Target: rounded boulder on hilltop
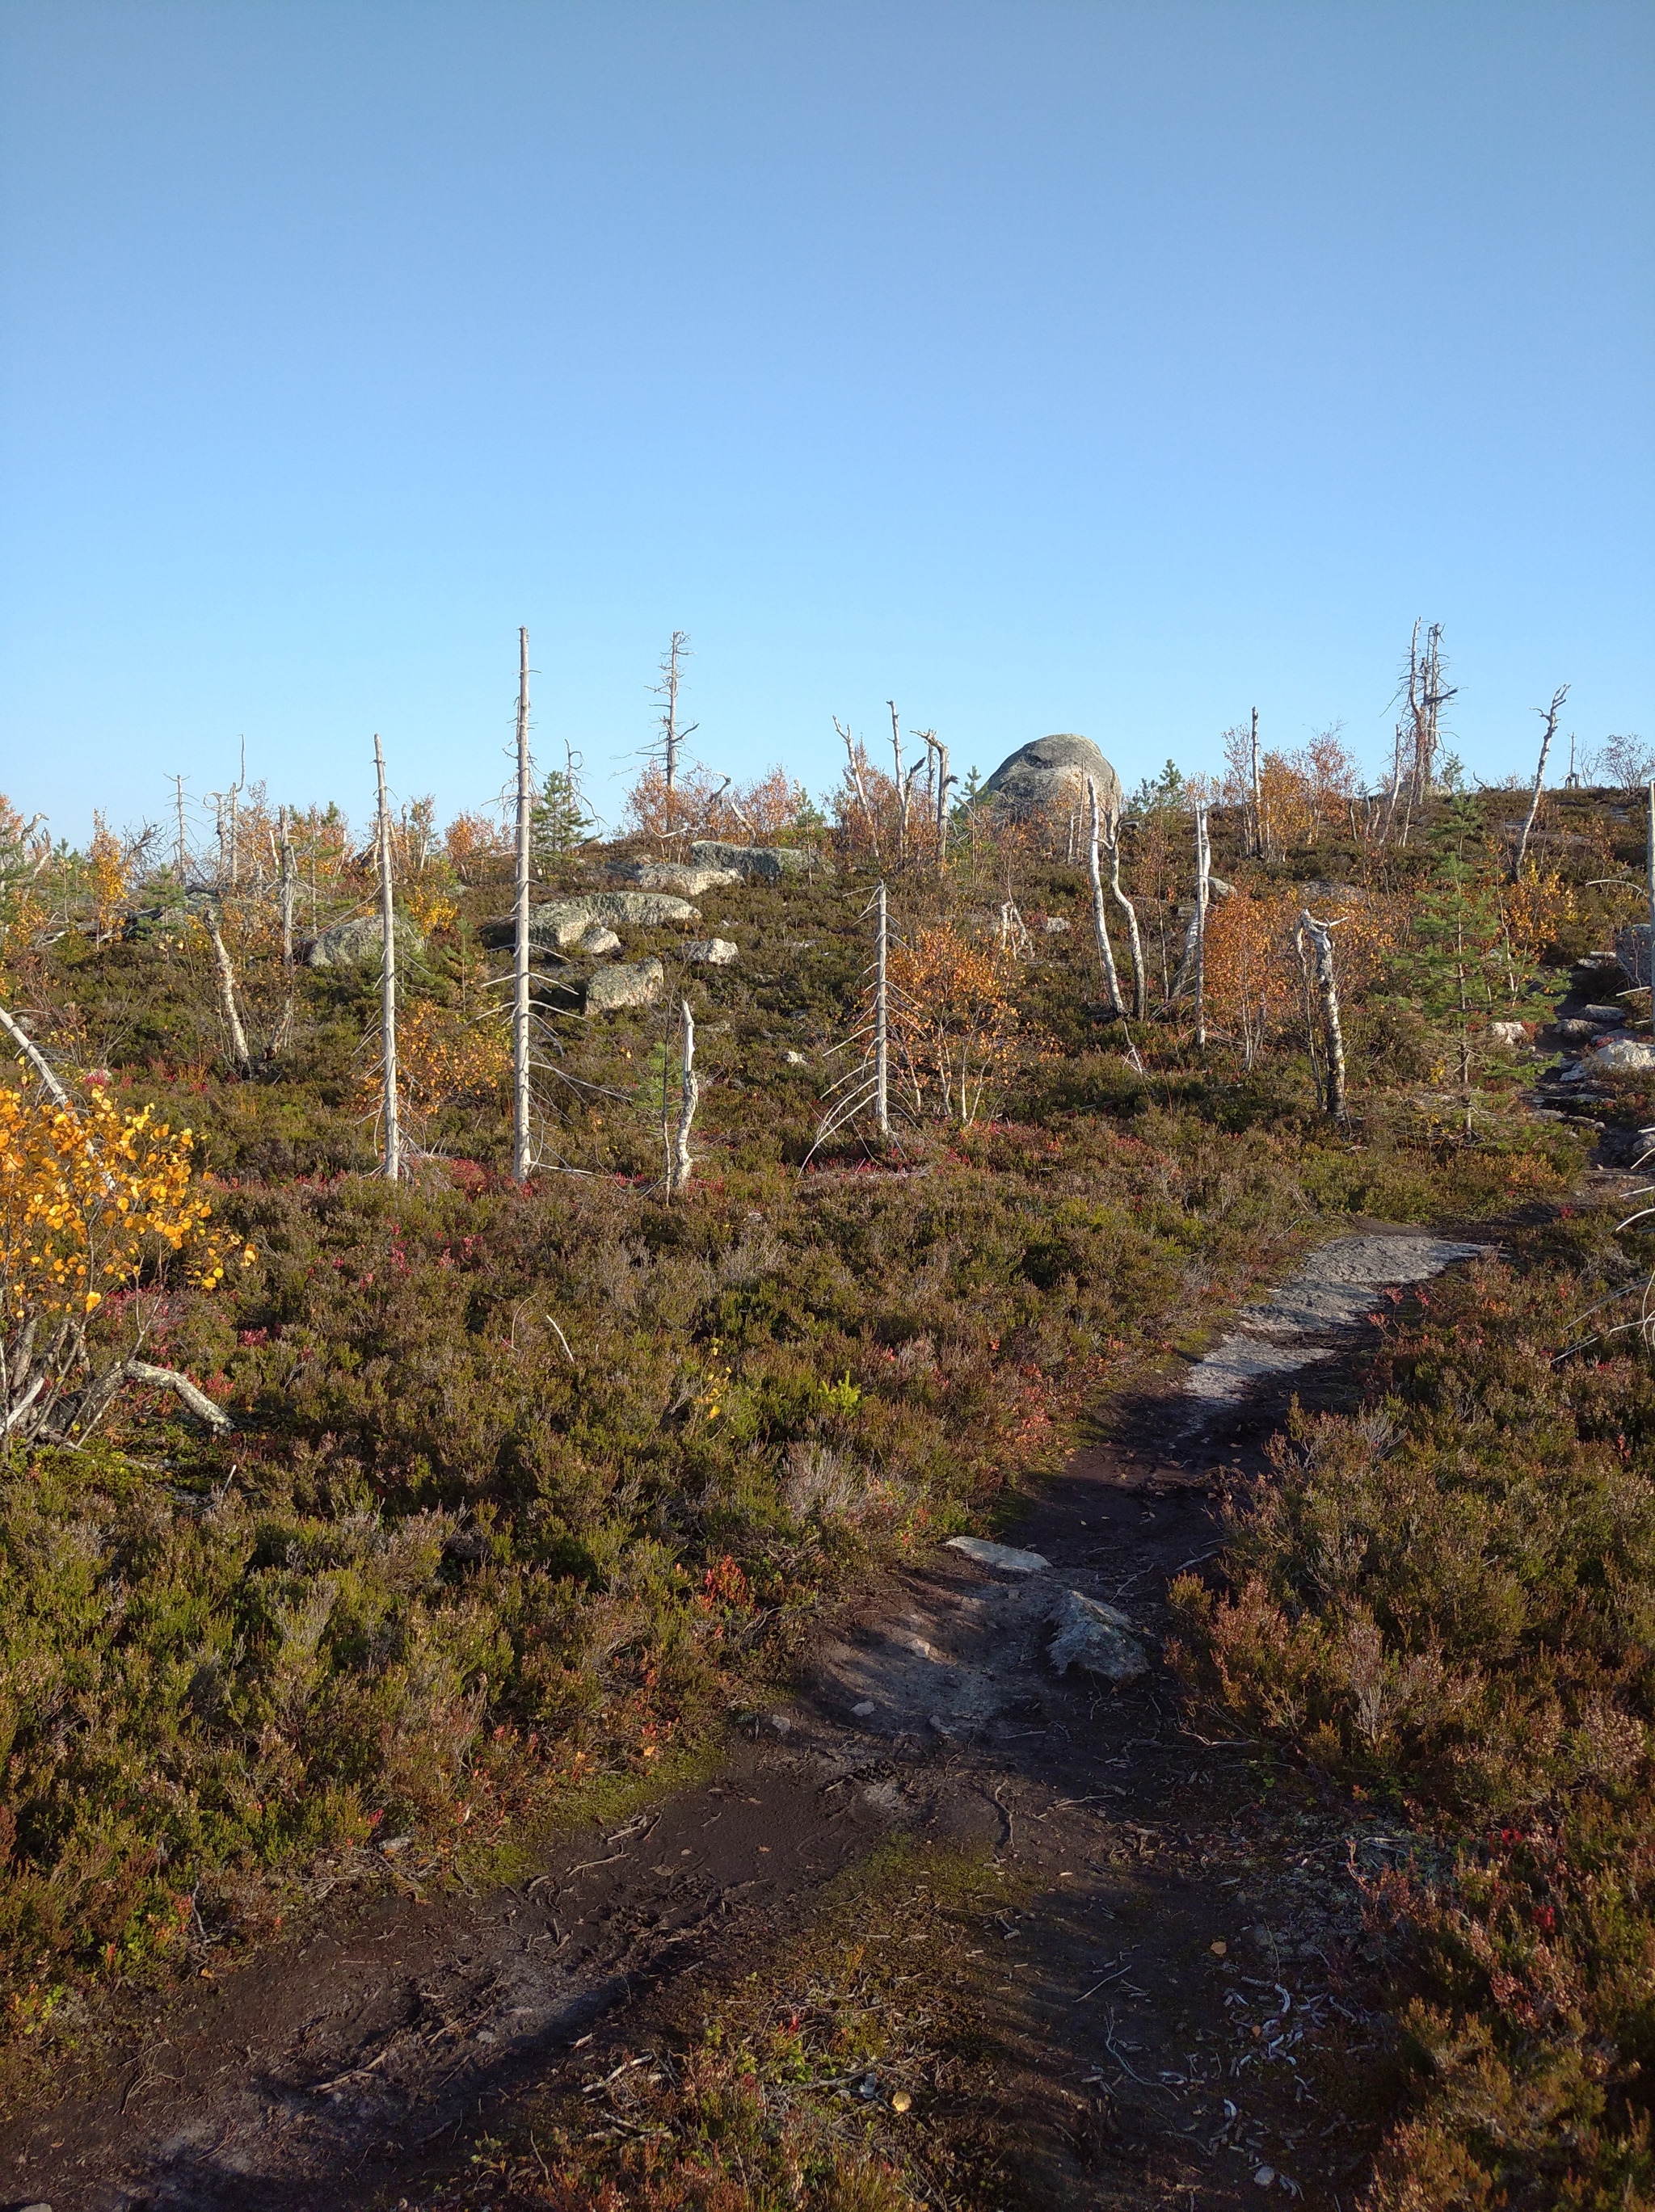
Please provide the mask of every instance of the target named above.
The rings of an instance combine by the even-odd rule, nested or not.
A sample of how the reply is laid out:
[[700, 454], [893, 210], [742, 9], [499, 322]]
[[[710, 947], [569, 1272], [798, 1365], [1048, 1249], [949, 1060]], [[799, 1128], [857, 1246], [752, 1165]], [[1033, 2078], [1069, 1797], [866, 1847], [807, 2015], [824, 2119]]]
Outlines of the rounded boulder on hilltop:
[[983, 787], [983, 796], [994, 798], [1009, 810], [1019, 813], [1034, 811], [1057, 801], [1068, 805], [1086, 801], [1087, 777], [1096, 781], [1100, 808], [1105, 815], [1119, 815], [1123, 802], [1120, 776], [1093, 741], [1078, 733], [1059, 733], [1039, 738], [1024, 745], [1003, 761]]

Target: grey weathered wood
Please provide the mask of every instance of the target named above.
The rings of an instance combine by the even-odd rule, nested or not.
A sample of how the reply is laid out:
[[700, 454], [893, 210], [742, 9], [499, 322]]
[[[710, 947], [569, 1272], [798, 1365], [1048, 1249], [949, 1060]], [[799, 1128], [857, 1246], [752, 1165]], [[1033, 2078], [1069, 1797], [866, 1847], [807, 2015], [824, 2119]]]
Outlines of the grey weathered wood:
[[533, 803], [532, 772], [529, 744], [529, 670], [527, 628], [520, 626], [520, 682], [516, 720], [516, 757], [515, 893], [513, 939], [514, 945], [513, 1048], [514, 1102], [513, 1177], [519, 1183], [527, 1181], [531, 1163], [530, 1006], [530, 912], [531, 848]]
[[386, 1180], [399, 1181], [401, 1157], [396, 1024], [396, 940], [392, 839], [382, 746], [377, 732], [374, 738], [378, 800], [378, 848], [383, 947], [381, 980], [381, 1024], [383, 1150], [382, 1171]]
[[1100, 860], [1100, 805], [1096, 780], [1090, 775], [1086, 779], [1089, 811], [1088, 868], [1092, 893], [1094, 926], [1108, 1010], [1112, 1018], [1124, 1019], [1126, 1011], [1107, 927]]
[[67, 1109], [70, 1103], [68, 1092], [39, 1048], [9, 1011], [0, 1006], [0, 1025], [33, 1068], [55, 1103]]

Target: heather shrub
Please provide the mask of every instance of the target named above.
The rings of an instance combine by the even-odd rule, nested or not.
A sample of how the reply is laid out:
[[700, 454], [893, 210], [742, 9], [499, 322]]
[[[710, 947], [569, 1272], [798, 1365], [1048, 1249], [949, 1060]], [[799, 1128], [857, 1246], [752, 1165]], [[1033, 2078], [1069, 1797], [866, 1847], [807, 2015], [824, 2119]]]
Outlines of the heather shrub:
[[1451, 1876], [1405, 1869], [1371, 1886], [1375, 1919], [1405, 1935], [1415, 1991], [1404, 2018], [1419, 2070], [1421, 2097], [1381, 2157], [1372, 2201], [1392, 2212], [1437, 2205], [1603, 2206], [1640, 2202], [1655, 2185], [1647, 2068], [1655, 2057], [1655, 1802], [1649, 1751], [1655, 1700], [1655, 1407], [1650, 1358], [1636, 1335], [1618, 1334], [1561, 1358], [1590, 1328], [1572, 1318], [1628, 1284], [1624, 1261], [1590, 1263], [1598, 1237], [1583, 1223], [1580, 1235], [1519, 1239], [1520, 1266], [1488, 1266], [1431, 1292], [1418, 1319], [1377, 1326], [1371, 1409], [1358, 1416], [1293, 1420], [1250, 1507], [1233, 1510], [1224, 1595], [1185, 1577], [1174, 1589], [1182, 1626], [1177, 1658], [1194, 1692], [1246, 1726], [1269, 1730], [1330, 1777], [1402, 1800], [1415, 1822], [1456, 1842]]

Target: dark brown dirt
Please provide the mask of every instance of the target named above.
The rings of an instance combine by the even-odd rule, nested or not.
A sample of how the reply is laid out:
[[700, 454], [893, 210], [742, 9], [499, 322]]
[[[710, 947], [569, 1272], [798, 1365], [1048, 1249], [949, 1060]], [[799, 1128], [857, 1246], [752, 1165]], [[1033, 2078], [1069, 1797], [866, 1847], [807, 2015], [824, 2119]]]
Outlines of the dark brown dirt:
[[[1274, 1766], [1265, 1749], [1191, 1723], [1162, 1666], [1120, 1689], [1049, 1663], [1050, 1595], [1068, 1588], [1120, 1605], [1159, 1653], [1168, 1580], [1218, 1550], [1217, 1494], [1254, 1469], [1285, 1406], [1266, 1393], [1197, 1432], [1172, 1394], [1115, 1413], [1112, 1436], [1080, 1449], [1018, 1522], [1014, 1540], [1044, 1553], [1053, 1571], [1031, 1579], [986, 1571], [951, 1551], [871, 1585], [812, 1650], [795, 1698], [736, 1735], [720, 1775], [616, 1828], [559, 1845], [532, 1877], [482, 1897], [376, 1896], [329, 1904], [294, 1942], [165, 2001], [136, 2004], [95, 2055], [70, 2065], [7, 2130], [0, 2190], [69, 2212], [286, 2207], [315, 2212], [416, 2195], [485, 2130], [503, 2132], [532, 2103], [591, 2075], [605, 2049], [632, 2049], [667, 1998], [681, 2020], [689, 1974], [712, 1988], [809, 1914], [812, 1895], [892, 1831], [976, 1841], [1008, 1870], [1019, 1901], [974, 1942], [973, 2008], [994, 2032], [1003, 2108], [1026, 2203], [1062, 2207], [1252, 2204], [1267, 2188], [1324, 2207], [1351, 2204], [1396, 2090], [1390, 2037], [1347, 1856], [1377, 1863], [1392, 1838]], [[1345, 1395], [1348, 1358], [1294, 1376], [1301, 1399]]]

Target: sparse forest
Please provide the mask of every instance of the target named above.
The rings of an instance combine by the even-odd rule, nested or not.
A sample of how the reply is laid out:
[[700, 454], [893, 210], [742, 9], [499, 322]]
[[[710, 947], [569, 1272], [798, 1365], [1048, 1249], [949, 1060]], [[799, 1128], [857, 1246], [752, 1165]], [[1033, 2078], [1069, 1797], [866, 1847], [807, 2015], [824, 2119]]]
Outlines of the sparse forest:
[[[1360, 1926], [1329, 1985], [1375, 2022], [1357, 2167], [1293, 2185], [1322, 2204], [1610, 2207], [1655, 2201], [1650, 2102], [1655, 1445], [1650, 1253], [1637, 1164], [1655, 1142], [1649, 927], [1655, 903], [1655, 763], [1628, 738], [1577, 763], [1560, 690], [1500, 787], [1474, 786], [1448, 749], [1444, 640], [1422, 624], [1408, 649], [1392, 755], [1370, 776], [1334, 729], [1295, 749], [1238, 721], [1212, 776], [1173, 763], [1123, 795], [1081, 774], [1037, 804], [1013, 804], [931, 729], [840, 730], [838, 781], [813, 798], [788, 768], [735, 782], [685, 712], [687, 639], [675, 634], [660, 672], [660, 715], [612, 840], [597, 836], [575, 755], [533, 759], [526, 640], [514, 804], [441, 823], [431, 800], [399, 798], [390, 742], [373, 809], [374, 740], [345, 794], [278, 793], [248, 778], [132, 835], [99, 823], [83, 851], [0, 805], [1, 1142], [0, 1947], [4, 2098], [17, 2116], [144, 2003], [271, 1956], [336, 1897], [518, 1881], [540, 1837], [621, 1821], [717, 1765], [856, 1591], [965, 1533], [1007, 1540], [1074, 1448], [1174, 1382], [1251, 1295], [1352, 1224], [1445, 1228], [1489, 1249], [1438, 1285], [1379, 1301], [1329, 1400], [1290, 1408], [1260, 1476], [1232, 1484], [1211, 1550], [1172, 1577], [1157, 1694], [1190, 1742], [1223, 1741], [1320, 1848], [1357, 1814], [1398, 1840], [1384, 1866], [1327, 1858]], [[885, 1861], [865, 1897], [759, 1954], [606, 2132], [562, 2108], [461, 2148], [411, 2202], [725, 2212], [1019, 2203], [1019, 2115], [965, 2120], [974, 2015], [915, 2031], [912, 2086], [862, 2108], [842, 2086], [900, 2046], [901, 1991], [871, 1981], [873, 1936], [964, 1953], [1009, 1903], [970, 1871], [929, 1875], [922, 1910]], [[1336, 2112], [1340, 2072], [1305, 2045], [1305, 2095]]]

